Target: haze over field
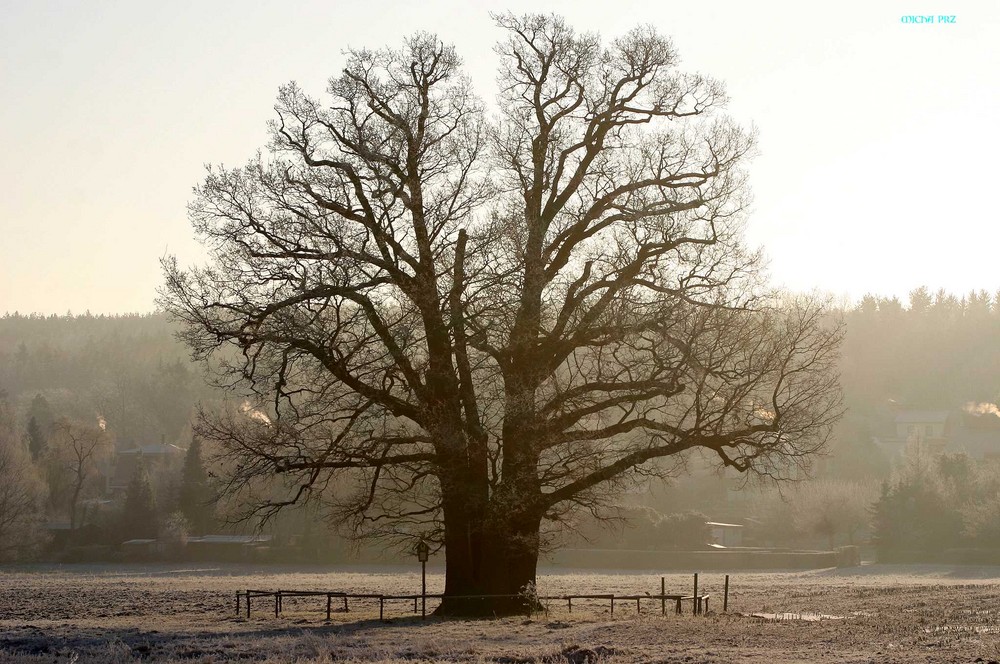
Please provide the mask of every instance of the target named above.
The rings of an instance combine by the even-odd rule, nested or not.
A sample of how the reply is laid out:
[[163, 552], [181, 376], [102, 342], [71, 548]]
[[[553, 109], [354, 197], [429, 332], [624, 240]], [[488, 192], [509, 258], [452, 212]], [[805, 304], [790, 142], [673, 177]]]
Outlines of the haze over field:
[[196, 262], [202, 256], [190, 233], [185, 207], [206, 163], [241, 164], [262, 145], [278, 85], [293, 79], [317, 94], [343, 64], [343, 48], [388, 46], [416, 29], [432, 30], [456, 45], [479, 95], [494, 104], [496, 56], [490, 47], [499, 36], [488, 10], [561, 12], [578, 28], [614, 36], [638, 23], [651, 23], [674, 40], [686, 69], [710, 74], [726, 83], [734, 117], [759, 129], [759, 155], [750, 169], [755, 202], [749, 228], [750, 242], [766, 246], [775, 281], [800, 292], [816, 288], [856, 299], [867, 292], [902, 296], [921, 283], [959, 292], [1000, 287], [993, 260], [1000, 235], [992, 201], [994, 156], [1000, 149], [1000, 130], [992, 119], [1000, 115], [1000, 55], [994, 41], [1000, 26], [1000, 4], [978, 0], [952, 0], [939, 9], [957, 17], [955, 25], [902, 24], [901, 17], [921, 10], [908, 0], [839, 3], [834, 9], [793, 2], [615, 3], [542, 2], [386, 1], [377, 5], [309, 0], [294, 4], [221, 2], [122, 3], [9, 0], [0, 7], [0, 85], [5, 103], [0, 106], [0, 176], [5, 184], [0, 201], [0, 312], [150, 312], [161, 277], [157, 260], [169, 251]]

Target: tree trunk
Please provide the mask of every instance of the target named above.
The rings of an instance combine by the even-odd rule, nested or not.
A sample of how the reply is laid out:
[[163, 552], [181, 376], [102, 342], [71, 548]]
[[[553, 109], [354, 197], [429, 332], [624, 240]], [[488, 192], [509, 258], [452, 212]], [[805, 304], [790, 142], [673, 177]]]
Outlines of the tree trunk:
[[485, 523], [473, 523], [465, 510], [456, 510], [452, 513], [445, 509], [446, 581], [445, 596], [435, 615], [485, 617], [521, 614], [539, 608], [533, 592], [538, 558], [540, 517], [530, 513], [503, 514], [486, 518]]
[[82, 482], [75, 484], [70, 503], [70, 530], [75, 531], [77, 527], [76, 519], [79, 497], [82, 490]]

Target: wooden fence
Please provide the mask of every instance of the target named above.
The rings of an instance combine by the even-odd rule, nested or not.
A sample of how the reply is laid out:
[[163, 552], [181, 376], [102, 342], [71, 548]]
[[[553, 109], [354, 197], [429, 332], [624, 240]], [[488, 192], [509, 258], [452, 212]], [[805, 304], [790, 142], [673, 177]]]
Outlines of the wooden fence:
[[[342, 605], [342, 612], [350, 612], [350, 600], [370, 600], [378, 602], [380, 621], [385, 619], [386, 603], [404, 601], [413, 603], [413, 612], [426, 615], [426, 600], [444, 599], [444, 594], [406, 594], [394, 595], [332, 591], [272, 590], [247, 589], [236, 593], [236, 613], [250, 618], [252, 600], [260, 598], [272, 598], [275, 619], [282, 614], [284, 598], [307, 597], [325, 598], [325, 611], [327, 621], [331, 619], [334, 601]], [[589, 600], [609, 601], [610, 613], [614, 615], [616, 604], [635, 602], [637, 614], [641, 614], [643, 601], [658, 602], [661, 615], [666, 615], [668, 603], [676, 614], [681, 614], [684, 603], [690, 600], [693, 614], [698, 615], [708, 611], [710, 594], [698, 592], [698, 574], [694, 574], [693, 592], [689, 594], [669, 594], [665, 592], [665, 578], [661, 577], [661, 585], [659, 594], [573, 594], [538, 596], [538, 600], [544, 602], [566, 602], [569, 613], [573, 611], [573, 601]], [[449, 597], [456, 599], [524, 598], [524, 595], [466, 595]], [[728, 611], [729, 575], [725, 575], [723, 611]]]

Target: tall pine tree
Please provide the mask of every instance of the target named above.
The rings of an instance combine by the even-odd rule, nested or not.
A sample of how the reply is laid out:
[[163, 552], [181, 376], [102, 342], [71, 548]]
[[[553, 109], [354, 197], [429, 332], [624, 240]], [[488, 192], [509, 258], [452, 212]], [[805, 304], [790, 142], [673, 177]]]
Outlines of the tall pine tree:
[[29, 449], [33, 460], [37, 461], [46, 449], [53, 430], [54, 419], [51, 408], [46, 398], [38, 393], [32, 401], [28, 413], [27, 432]]
[[158, 516], [155, 497], [149, 475], [144, 462], [140, 456], [135, 470], [127, 488], [121, 523], [121, 535], [124, 540], [135, 539], [150, 539], [157, 537], [158, 527]]
[[214, 513], [212, 501], [213, 496], [208, 480], [208, 476], [203, 464], [202, 455], [202, 445], [199, 438], [194, 437], [187, 451], [184, 462], [178, 499], [178, 508], [183, 513], [192, 534], [199, 535], [205, 534], [211, 530], [214, 522]]
[[36, 417], [32, 416], [29, 420], [27, 426], [28, 447], [33, 461], [37, 461], [47, 446], [47, 439]]

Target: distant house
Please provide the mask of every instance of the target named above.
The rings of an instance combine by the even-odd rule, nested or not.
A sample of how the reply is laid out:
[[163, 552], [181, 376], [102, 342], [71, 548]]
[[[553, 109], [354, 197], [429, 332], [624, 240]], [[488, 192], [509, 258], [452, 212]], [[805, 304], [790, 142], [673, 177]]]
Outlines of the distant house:
[[147, 470], [152, 474], [160, 468], [179, 462], [186, 450], [175, 445], [160, 443], [161, 444], [144, 445], [120, 451], [115, 455], [114, 466], [108, 477], [108, 492], [112, 494], [124, 492], [135, 473], [140, 461], [146, 465]]
[[134, 539], [123, 542], [121, 546], [125, 559], [132, 561], [161, 559], [165, 557], [181, 558], [186, 560], [242, 562], [263, 559], [270, 551], [271, 535], [212, 535], [186, 538], [183, 543], [181, 549], [171, 554], [165, 542], [155, 539]]
[[241, 561], [255, 558], [266, 552], [272, 538], [268, 535], [256, 534], [258, 535], [210, 535], [188, 538], [186, 542], [186, 555], [189, 560], [214, 560]]
[[893, 422], [893, 429], [873, 438], [873, 442], [885, 453], [888, 459], [895, 462], [918, 456], [934, 456], [940, 454], [964, 454], [973, 459], [1000, 459], [1000, 417], [990, 413], [981, 414], [955, 410], [903, 410], [896, 415]]
[[957, 414], [947, 410], [906, 410], [900, 412], [895, 416], [892, 430], [874, 438], [874, 442], [885, 454], [890, 461], [899, 461], [908, 457], [940, 454], [945, 451], [948, 440], [955, 428], [955, 419]]
[[706, 526], [710, 529], [711, 544], [721, 547], [739, 547], [743, 545], [743, 532], [744, 526], [740, 524], [725, 523], [719, 522], [706, 522]]
[[981, 460], [1000, 460], [1000, 417], [991, 413], [979, 414], [961, 413], [961, 426], [957, 428], [949, 443], [948, 451], [954, 453], [965, 453], [969, 458]]

